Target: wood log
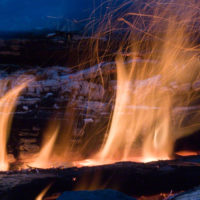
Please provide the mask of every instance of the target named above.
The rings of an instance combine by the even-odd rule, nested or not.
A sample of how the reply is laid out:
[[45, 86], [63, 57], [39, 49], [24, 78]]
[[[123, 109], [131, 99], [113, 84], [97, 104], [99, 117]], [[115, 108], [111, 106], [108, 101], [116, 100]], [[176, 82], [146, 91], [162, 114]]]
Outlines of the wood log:
[[200, 159], [199, 155], [194, 157], [189, 157], [168, 161], [161, 161], [149, 163], [122, 162], [106, 165], [79, 168], [75, 167], [69, 168], [31, 169], [16, 171], [0, 172], [0, 199], [13, 199], [11, 200], [20, 199], [34, 199], [36, 195], [40, 193], [48, 184], [52, 183], [52, 186], [49, 192], [55, 193], [58, 192], [62, 192], [66, 190], [95, 189], [103, 189], [107, 188], [112, 189], [116, 189], [129, 195], [134, 196], [158, 194], [164, 192], [166, 193], [171, 191], [176, 192], [192, 188], [200, 184]]
[[[91, 60], [91, 54], [92, 50], [90, 45], [91, 41], [97, 42], [102, 46], [99, 50], [99, 56], [103, 55], [108, 41], [104, 40], [100, 38], [88, 37], [84, 37], [82, 33], [70, 33], [64, 32], [59, 34], [55, 34], [55, 36], [51, 37], [47, 34], [42, 35], [42, 37], [27, 35], [23, 37], [19, 37], [16, 39], [0, 39], [0, 55], [1, 63], [8, 64], [14, 64], [23, 65], [24, 68], [29, 68], [29, 66], [41, 65], [44, 67], [55, 65], [61, 65], [74, 67], [75, 66], [80, 65], [80, 63], [84, 63], [88, 64]], [[118, 47], [119, 40], [110, 45], [110, 50], [107, 55], [110, 55], [117, 51]], [[108, 60], [108, 58], [113, 56], [106, 56]]]

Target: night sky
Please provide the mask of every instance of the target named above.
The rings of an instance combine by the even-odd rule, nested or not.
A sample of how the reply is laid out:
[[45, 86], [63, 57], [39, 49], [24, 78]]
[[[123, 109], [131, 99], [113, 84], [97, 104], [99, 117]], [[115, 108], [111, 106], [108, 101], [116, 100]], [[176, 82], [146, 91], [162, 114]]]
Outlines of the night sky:
[[85, 19], [90, 16], [92, 11], [100, 5], [105, 0], [0, 0], [0, 31], [23, 31], [38, 30], [46, 28], [63, 29], [68, 30], [79, 29], [80, 27], [76, 20]]
[[84, 19], [88, 18], [91, 14], [92, 10], [93, 10], [105, 0], [0, 0], [0, 31], [20, 31], [39, 30], [44, 28], [48, 28], [65, 29], [65, 30], [72, 29], [78, 29], [77, 20]]

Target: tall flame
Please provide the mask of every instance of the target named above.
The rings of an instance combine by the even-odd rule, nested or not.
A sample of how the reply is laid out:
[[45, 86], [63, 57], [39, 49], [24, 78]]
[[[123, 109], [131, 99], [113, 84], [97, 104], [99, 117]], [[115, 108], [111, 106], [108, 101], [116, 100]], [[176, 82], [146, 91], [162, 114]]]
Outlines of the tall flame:
[[[135, 85], [135, 88], [132, 88], [133, 82], [133, 75], [135, 67], [134, 62], [129, 72], [126, 68], [121, 58], [118, 58], [117, 63], [117, 82], [118, 86], [117, 90], [115, 107], [114, 112], [112, 117], [112, 121], [108, 136], [106, 141], [100, 154], [101, 159], [106, 160], [106, 159], [129, 160], [131, 155], [137, 155], [139, 149], [143, 144], [143, 157], [155, 157], [158, 159], [168, 159], [172, 151], [172, 140], [169, 133], [171, 125], [171, 104], [172, 100], [168, 91], [159, 91], [160, 89], [156, 82], [157, 77], [145, 81], [144, 86], [139, 86]], [[145, 74], [139, 74], [140, 78], [145, 77], [146, 73], [145, 71], [150, 67], [147, 63], [144, 69], [141, 71]], [[132, 105], [133, 109], [129, 110]]]
[[[108, 160], [130, 160], [138, 155], [142, 156], [142, 161], [146, 162], [149, 161], [167, 159], [172, 156], [175, 141], [179, 138], [191, 133], [199, 127], [199, 112], [195, 118], [190, 118], [188, 128], [183, 126], [183, 121], [187, 115], [177, 116], [174, 112], [174, 108], [180, 106], [188, 106], [194, 99], [194, 94], [188, 91], [179, 95], [178, 88], [194, 82], [199, 75], [200, 69], [200, 64], [197, 53], [199, 49], [194, 47], [196, 38], [192, 32], [195, 31], [193, 18], [196, 12], [195, 7], [186, 9], [183, 4], [186, 1], [182, 1], [180, 6], [175, 8], [171, 3], [165, 5], [165, 9], [160, 11], [155, 8], [155, 15], [151, 15], [152, 21], [150, 25], [150, 29], [145, 32], [143, 37], [137, 44], [133, 42], [132, 48], [133, 56], [133, 61], [131, 65], [127, 65], [121, 55], [116, 59], [117, 69], [117, 89], [115, 107], [109, 132], [105, 142], [97, 158], [103, 161]], [[146, 56], [146, 60], [134, 60], [134, 55], [139, 53], [142, 49], [142, 45], [151, 46], [151, 52]], [[136, 24], [132, 24], [124, 18], [120, 20], [135, 28]], [[147, 36], [153, 39], [153, 44], [146, 42]], [[153, 31], [161, 32], [159, 36], [153, 35]], [[134, 34], [133, 37], [138, 37]], [[128, 15], [135, 15], [133, 13]]]
[[9, 164], [7, 156], [7, 143], [9, 135], [10, 127], [12, 120], [13, 116], [13, 112], [15, 108], [17, 98], [22, 90], [26, 87], [29, 82], [30, 81], [26, 81], [24, 82], [18, 86], [17, 86], [10, 90], [4, 95], [0, 98], [0, 145], [1, 149], [0, 154], [0, 170], [3, 171], [8, 170], [9, 168]]

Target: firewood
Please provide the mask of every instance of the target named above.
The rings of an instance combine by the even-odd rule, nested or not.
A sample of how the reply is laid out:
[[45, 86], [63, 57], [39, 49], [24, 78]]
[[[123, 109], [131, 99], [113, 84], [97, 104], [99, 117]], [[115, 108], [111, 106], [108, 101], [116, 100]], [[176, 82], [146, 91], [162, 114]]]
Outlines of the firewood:
[[[34, 199], [49, 183], [53, 183], [50, 192], [55, 192], [53, 193], [62, 192], [67, 190], [90, 189], [104, 189], [108, 188], [113, 189], [119, 189], [120, 191], [133, 196], [158, 194], [162, 192], [170, 193], [170, 191], [177, 192], [192, 188], [200, 184], [200, 167], [199, 156], [194, 157], [190, 157], [169, 161], [160, 161], [149, 163], [122, 162], [106, 165], [86, 167], [79, 168], [75, 167], [65, 168], [37, 169], [30, 169], [18, 171], [1, 172], [0, 175], [0, 199], [13, 199], [11, 200], [20, 199]], [[193, 162], [189, 162], [193, 160]]]

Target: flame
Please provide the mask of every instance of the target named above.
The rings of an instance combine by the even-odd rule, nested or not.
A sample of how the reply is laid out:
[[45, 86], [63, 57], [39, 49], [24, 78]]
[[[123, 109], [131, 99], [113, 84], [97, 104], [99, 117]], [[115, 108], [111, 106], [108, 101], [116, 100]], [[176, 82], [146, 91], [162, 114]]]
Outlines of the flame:
[[39, 153], [35, 156], [34, 161], [29, 163], [28, 165], [32, 167], [41, 168], [50, 168], [51, 166], [51, 161], [53, 160], [52, 158], [53, 154], [52, 150], [53, 151], [55, 143], [59, 130], [59, 126], [58, 124], [53, 122], [48, 128], [48, 129], [45, 133], [45, 137], [43, 142], [42, 147]]
[[[132, 63], [126, 62], [127, 59], [122, 52], [116, 59], [117, 71], [117, 88], [115, 106], [109, 130], [105, 137], [105, 141], [100, 150], [93, 158], [78, 162], [81, 165], [90, 165], [103, 164], [116, 161], [126, 161], [130, 160], [135, 161], [146, 162], [169, 159], [173, 157], [174, 147], [176, 140], [192, 133], [200, 127], [199, 118], [199, 113], [197, 110], [188, 120], [187, 111], [177, 112], [177, 107], [187, 107], [199, 97], [187, 87], [191, 88], [193, 83], [200, 78], [199, 46], [194, 43], [197, 42], [196, 31], [197, 14], [199, 6], [198, 1], [190, 1], [191, 5], [187, 6], [189, 1], [175, 1], [171, 0], [166, 3], [162, 1], [152, 1], [153, 13], [149, 14], [148, 5], [138, 13], [126, 13], [126, 15], [118, 20], [129, 26], [132, 31], [130, 35], [133, 37], [131, 47], [131, 55]], [[137, 55], [140, 55], [144, 49], [150, 51], [143, 55], [144, 59], [138, 59]], [[135, 31], [143, 33], [140, 37]], [[131, 22], [131, 16], [135, 17]], [[147, 29], [146, 20], [149, 24]], [[121, 50], [127, 48], [122, 46]], [[129, 51], [130, 47], [126, 50]]]
[[[200, 95], [190, 90], [195, 82], [199, 80], [200, 74], [199, 46], [197, 44], [196, 27], [198, 19], [196, 16], [199, 11], [200, 3], [194, 0], [190, 0], [190, 4], [185, 0], [170, 0], [166, 3], [161, 0], [159, 1], [152, 1], [148, 4], [138, 13], [125, 13], [123, 17], [118, 18], [118, 22], [128, 26], [132, 43], [127, 48], [126, 44], [120, 48], [119, 54], [116, 59], [117, 75], [117, 87], [114, 111], [113, 111], [108, 129], [106, 133], [104, 142], [98, 153], [94, 156], [85, 160], [74, 162], [75, 166], [88, 166], [112, 163], [118, 161], [127, 161], [148, 162], [173, 158], [174, 149], [174, 145], [177, 139], [187, 136], [200, 128], [199, 118], [200, 112], [196, 111], [189, 117], [186, 109], [179, 112], [179, 108], [186, 108], [198, 99]], [[54, 160], [63, 161], [77, 155], [71, 155], [76, 145], [73, 143], [68, 143], [73, 137], [72, 131], [75, 125], [74, 120], [77, 114], [72, 105], [68, 105], [67, 110], [71, 115], [69, 121], [61, 129], [59, 124], [52, 123], [45, 134], [45, 138], [40, 151], [33, 162], [29, 162], [30, 166], [42, 168], [50, 168], [55, 152], [60, 155]], [[4, 132], [2, 141], [6, 141], [9, 118], [3, 118], [1, 121]], [[7, 161], [3, 157], [2, 168], [7, 169]], [[10, 106], [7, 112], [11, 112], [13, 108]], [[62, 134], [57, 138], [59, 130]], [[11, 99], [14, 104], [16, 97]], [[1, 146], [7, 147], [6, 143]], [[3, 156], [7, 155], [4, 151]], [[143, 59], [140, 58], [142, 53]], [[4, 101], [8, 101], [3, 97]]]
[[[7, 155], [7, 143], [9, 135], [11, 123], [12, 122], [13, 114], [18, 96], [19, 96], [21, 91], [27, 86], [30, 81], [31, 80], [26, 80], [19, 85], [15, 87], [10, 90], [0, 98], [0, 142], [1, 149], [0, 154], [0, 169], [1, 171], [5, 171], [9, 169], [9, 163]], [[7, 81], [3, 81], [6, 83], [4, 86], [7, 84]]]
[[42, 190], [42, 192], [34, 199], [37, 200], [42, 200], [45, 195], [52, 185], [52, 183], [50, 184]]
[[[193, 47], [194, 43], [190, 41], [190, 37], [193, 37], [195, 42], [194, 35], [188, 33], [187, 27], [193, 23], [192, 17], [196, 12], [194, 8], [184, 12], [185, 18], [180, 17], [180, 13], [184, 11], [183, 5], [178, 7], [177, 10], [172, 12], [172, 5], [169, 3], [165, 9], [160, 11], [155, 9], [155, 16], [152, 16], [152, 25], [158, 33], [161, 29], [166, 32], [159, 38], [152, 36], [154, 42], [151, 47], [151, 51], [146, 60], [155, 59], [155, 62], [141, 62], [139, 66], [135, 61], [129, 66], [125, 63], [124, 59], [121, 55], [116, 59], [117, 69], [117, 89], [115, 107], [108, 135], [106, 136], [106, 140], [97, 158], [104, 161], [109, 159], [124, 160], [128, 160], [132, 159], [133, 155], [141, 154], [141, 161], [145, 162], [168, 159], [172, 157], [174, 144], [177, 139], [191, 133], [194, 129], [199, 127], [198, 117], [194, 120], [190, 121], [189, 128], [181, 126], [186, 115], [178, 116], [174, 116], [173, 110], [175, 106], [184, 105], [188, 105], [194, 100], [191, 93], [187, 92], [184, 97], [179, 95], [179, 91], [169, 87], [175, 83], [180, 85], [194, 82], [199, 73], [200, 65], [197, 55], [198, 50]], [[133, 55], [132, 59], [134, 59], [135, 52], [139, 52], [142, 46], [133, 44]], [[136, 109], [129, 111], [131, 106], [137, 108], [141, 105], [150, 109]], [[131, 24], [125, 18], [123, 21], [131, 26], [136, 24]], [[152, 34], [151, 29], [144, 34]], [[145, 41], [145, 35], [142, 39]]]

